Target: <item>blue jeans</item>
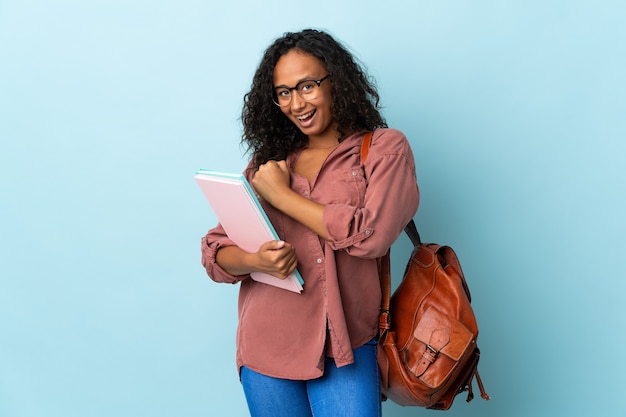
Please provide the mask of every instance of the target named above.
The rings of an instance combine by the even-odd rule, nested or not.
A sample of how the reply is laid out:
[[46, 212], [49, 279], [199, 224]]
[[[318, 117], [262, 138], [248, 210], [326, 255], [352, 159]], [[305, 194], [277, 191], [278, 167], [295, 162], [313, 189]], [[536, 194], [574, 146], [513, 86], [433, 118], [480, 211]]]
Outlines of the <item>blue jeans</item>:
[[354, 350], [354, 363], [337, 369], [332, 358], [326, 358], [324, 375], [318, 379], [300, 381], [275, 378], [260, 374], [245, 367], [241, 368], [241, 379], [251, 417], [381, 417], [381, 397], [379, 375], [376, 354], [376, 340], [372, 340], [365, 345]]

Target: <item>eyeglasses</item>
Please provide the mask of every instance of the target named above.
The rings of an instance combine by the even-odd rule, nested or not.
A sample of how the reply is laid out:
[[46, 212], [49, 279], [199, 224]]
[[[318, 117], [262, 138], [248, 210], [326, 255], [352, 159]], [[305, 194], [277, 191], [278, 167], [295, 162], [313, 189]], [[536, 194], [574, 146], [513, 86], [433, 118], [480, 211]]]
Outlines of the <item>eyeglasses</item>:
[[274, 91], [273, 102], [277, 105], [281, 107], [289, 105], [292, 99], [292, 90], [296, 91], [302, 99], [309, 101], [314, 100], [318, 95], [320, 86], [323, 81], [330, 77], [330, 73], [323, 78], [316, 80], [308, 79], [301, 81], [294, 87], [281, 86], [275, 87]]

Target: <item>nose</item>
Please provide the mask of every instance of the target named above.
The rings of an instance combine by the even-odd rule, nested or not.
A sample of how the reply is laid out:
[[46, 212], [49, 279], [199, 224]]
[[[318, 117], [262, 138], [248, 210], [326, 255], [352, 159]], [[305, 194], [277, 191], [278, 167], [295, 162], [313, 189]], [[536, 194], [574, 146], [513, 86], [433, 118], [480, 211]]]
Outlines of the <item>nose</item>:
[[301, 108], [305, 105], [306, 101], [298, 94], [294, 92], [291, 97], [290, 107], [296, 110]]

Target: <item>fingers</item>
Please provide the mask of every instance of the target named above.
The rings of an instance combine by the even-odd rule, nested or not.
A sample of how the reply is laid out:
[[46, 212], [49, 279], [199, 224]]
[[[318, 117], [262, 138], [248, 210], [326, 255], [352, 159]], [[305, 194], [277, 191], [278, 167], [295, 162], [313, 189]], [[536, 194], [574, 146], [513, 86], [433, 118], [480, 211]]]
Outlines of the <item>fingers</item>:
[[277, 277], [283, 279], [287, 278], [291, 273], [293, 273], [297, 266], [297, 259], [294, 252], [294, 254], [288, 257], [280, 259], [275, 265], [276, 267], [276, 274], [273, 274]]
[[277, 162], [277, 165], [283, 173], [288, 173], [289, 171], [286, 160], [281, 160]]
[[293, 246], [281, 240], [275, 240], [264, 243], [257, 253], [260, 260], [260, 265], [264, 271], [279, 278], [283, 279], [293, 273], [297, 266], [297, 257]]
[[285, 247], [285, 242], [281, 240], [277, 240], [279, 241], [272, 241], [274, 245], [274, 249], [280, 249], [284, 247]]
[[287, 250], [290, 246], [292, 246], [281, 240], [273, 240], [265, 243], [260, 247], [259, 251], [266, 251], [277, 250], [282, 249], [287, 247]]
[[277, 175], [284, 177], [285, 175], [289, 175], [289, 169], [287, 164], [285, 160], [275, 161], [274, 159], [260, 165], [256, 174], [255, 173], [255, 178], [257, 175], [260, 177], [268, 176], [268, 178], [272, 178]]

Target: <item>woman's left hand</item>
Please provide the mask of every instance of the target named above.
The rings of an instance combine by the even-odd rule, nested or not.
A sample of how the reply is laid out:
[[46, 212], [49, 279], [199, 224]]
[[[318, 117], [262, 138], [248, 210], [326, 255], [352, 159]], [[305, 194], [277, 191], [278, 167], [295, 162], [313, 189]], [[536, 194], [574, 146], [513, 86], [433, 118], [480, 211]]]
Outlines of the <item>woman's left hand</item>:
[[290, 186], [290, 173], [286, 161], [275, 161], [271, 160], [264, 164], [260, 165], [258, 170], [252, 180], [252, 185], [259, 194], [260, 196], [273, 205], [275, 200], [285, 193], [291, 191]]

